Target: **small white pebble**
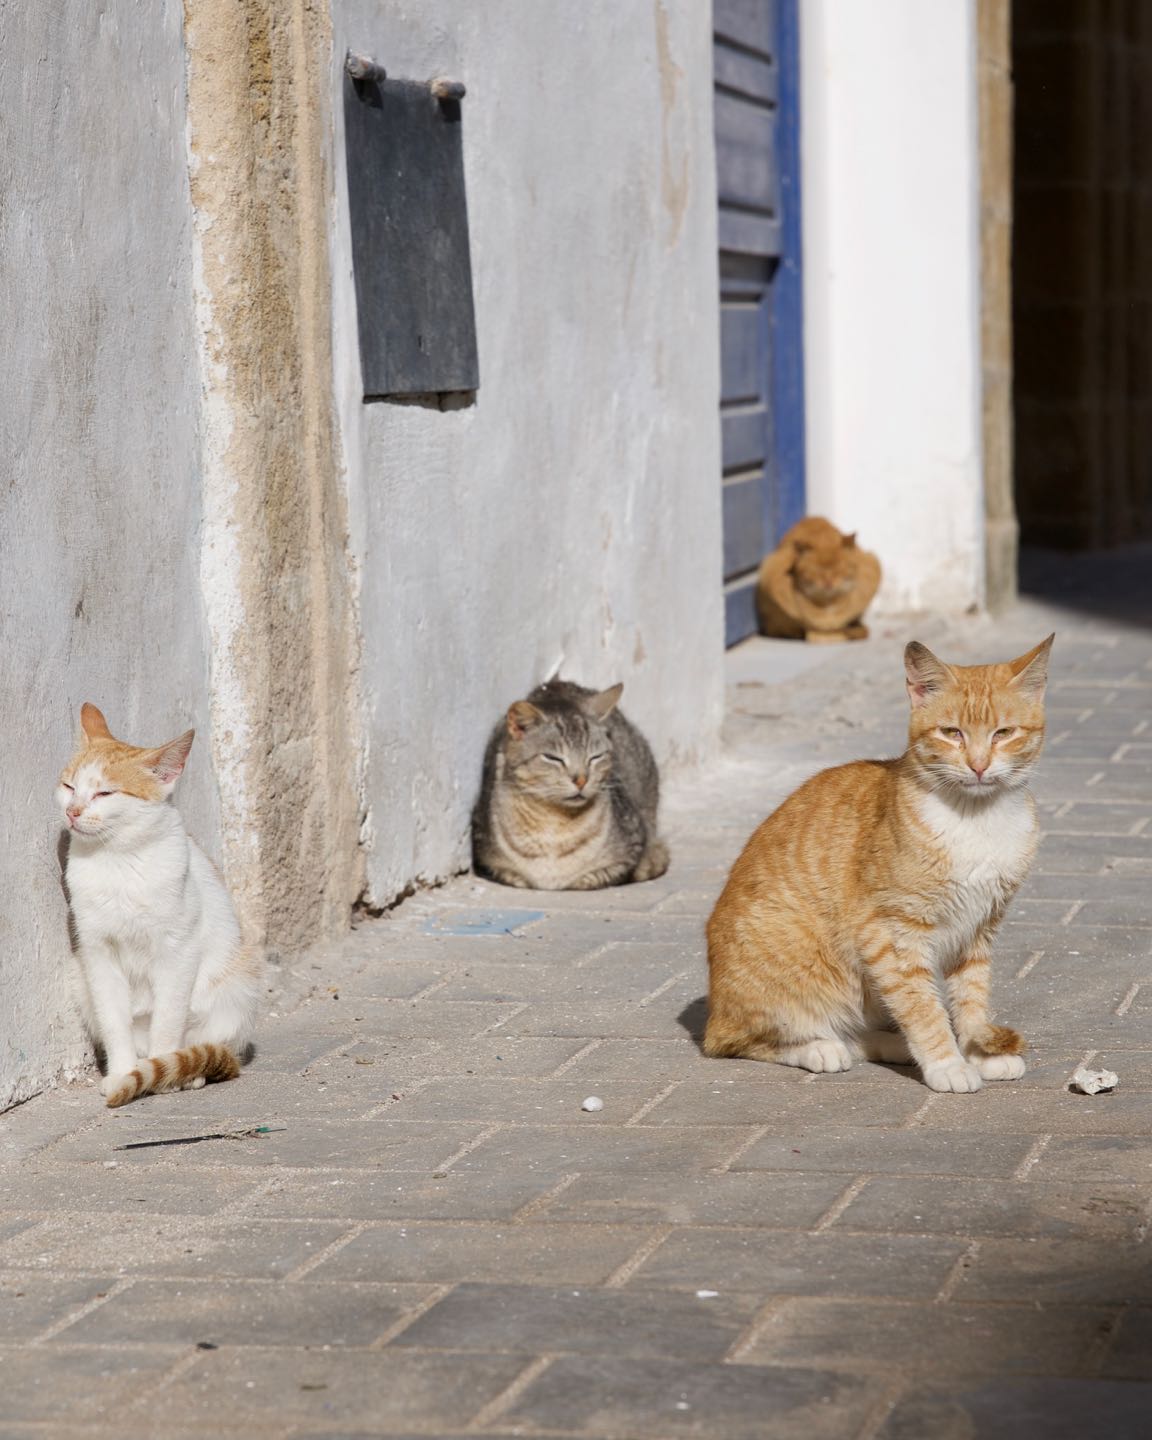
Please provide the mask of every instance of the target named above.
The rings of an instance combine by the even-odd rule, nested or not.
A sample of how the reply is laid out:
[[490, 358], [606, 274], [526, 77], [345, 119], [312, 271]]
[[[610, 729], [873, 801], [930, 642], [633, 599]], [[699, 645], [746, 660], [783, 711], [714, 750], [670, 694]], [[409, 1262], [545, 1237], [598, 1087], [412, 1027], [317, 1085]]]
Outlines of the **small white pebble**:
[[119, 1162], [112, 1160], [103, 1161], [103, 1168], [113, 1169], [114, 1168], [118, 1168]]
[[583, 1102], [581, 1107], [582, 1111], [589, 1112], [597, 1112], [602, 1110], [604, 1106], [603, 1100], [597, 1096], [589, 1096]]
[[704, 1299], [717, 1298], [720, 1293], [714, 1290], [702, 1289], [695, 1292], [697, 1298]]

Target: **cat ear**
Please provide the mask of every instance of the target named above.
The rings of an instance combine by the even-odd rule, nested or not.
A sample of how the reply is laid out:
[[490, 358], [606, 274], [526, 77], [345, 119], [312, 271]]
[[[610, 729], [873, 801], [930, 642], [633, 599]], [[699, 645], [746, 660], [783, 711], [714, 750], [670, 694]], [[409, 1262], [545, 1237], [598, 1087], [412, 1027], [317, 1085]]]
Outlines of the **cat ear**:
[[595, 719], [604, 720], [614, 710], [620, 699], [624, 688], [621, 682], [609, 688], [589, 697], [584, 701], [584, 707]]
[[98, 708], [89, 702], [85, 702], [82, 706], [80, 715], [81, 727], [85, 738], [90, 741], [96, 739], [108, 739], [112, 738], [104, 716]]
[[928, 698], [954, 682], [955, 677], [949, 667], [920, 642], [912, 640], [905, 649], [905, 662], [909, 697], [914, 708], [924, 705]]
[[842, 544], [843, 548], [855, 548], [857, 536], [856, 532], [842, 535]]
[[521, 739], [526, 731], [543, 719], [542, 712], [527, 701], [517, 701], [509, 709], [506, 716], [507, 729], [509, 736], [515, 739]]
[[148, 753], [144, 759], [145, 766], [153, 772], [160, 783], [166, 786], [172, 786], [185, 767], [195, 734], [195, 730], [189, 730], [173, 741]]
[[1012, 674], [1012, 685], [1018, 692], [1031, 698], [1039, 699], [1043, 694], [1046, 687], [1049, 656], [1055, 637], [1054, 633], [1024, 655], [1009, 662], [1009, 668]]

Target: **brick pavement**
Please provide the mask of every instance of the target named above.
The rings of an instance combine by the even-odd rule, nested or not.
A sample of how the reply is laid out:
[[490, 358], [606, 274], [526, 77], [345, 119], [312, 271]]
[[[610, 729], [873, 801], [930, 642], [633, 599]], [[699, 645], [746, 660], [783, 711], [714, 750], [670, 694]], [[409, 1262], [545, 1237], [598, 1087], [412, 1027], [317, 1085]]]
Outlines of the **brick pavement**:
[[[1148, 1436], [1152, 1425], [1152, 1261], [1143, 1240], [1152, 1188], [1152, 634], [1120, 617], [1029, 605], [1006, 622], [917, 629], [955, 660], [1018, 653], [1057, 627], [1049, 743], [1037, 785], [1046, 831], [1037, 868], [998, 945], [996, 1007], [1035, 1043], [1026, 1079], [966, 1096], [929, 1094], [909, 1070], [868, 1066], [829, 1076], [698, 1055], [704, 977], [701, 926], [729, 863], [755, 822], [812, 768], [897, 747], [904, 729], [899, 626], [864, 647], [822, 652], [787, 685], [764, 683], [781, 663], [775, 646], [736, 655], [726, 760], [671, 798], [672, 871], [656, 884], [593, 895], [534, 896], [464, 879], [414, 899], [297, 970], [312, 997], [266, 1022], [258, 1061], [238, 1083], [105, 1111], [90, 1083], [63, 1088], [0, 1119], [0, 1436], [320, 1437], [509, 1435], [658, 1439], [923, 1440]], [[1119, 1092], [1091, 1099], [1067, 1094], [1065, 1078], [1088, 1057], [1120, 1072]], [[264, 1137], [130, 1151], [117, 1145], [262, 1125], [282, 1127]], [[592, 1092], [605, 1100], [598, 1114], [579, 1108]]]

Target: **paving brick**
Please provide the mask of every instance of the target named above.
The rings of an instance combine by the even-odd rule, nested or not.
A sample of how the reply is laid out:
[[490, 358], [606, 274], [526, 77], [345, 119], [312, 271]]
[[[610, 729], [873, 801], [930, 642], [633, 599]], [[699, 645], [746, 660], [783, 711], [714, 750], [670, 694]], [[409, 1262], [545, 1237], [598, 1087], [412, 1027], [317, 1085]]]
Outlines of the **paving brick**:
[[421, 1001], [381, 1000], [364, 997], [353, 997], [344, 1002], [348, 1017], [334, 1016], [334, 1023], [349, 1023], [355, 1033], [464, 1041], [511, 1019], [517, 1012], [516, 1004], [500, 1004], [475, 1001], [445, 1001], [433, 996]]
[[1147, 867], [1152, 866], [1152, 834], [1113, 838], [1096, 842], [1080, 837], [1048, 832], [1042, 839], [1033, 874], [1068, 875], [1095, 875], [1108, 868], [1109, 873], [1129, 875], [1147, 872]]
[[322, 988], [320, 995], [336, 993], [342, 1000], [368, 997], [378, 1000], [409, 1000], [452, 976], [452, 968], [446, 964], [435, 964], [426, 960], [417, 961], [395, 960], [379, 953], [378, 948], [370, 943], [364, 944], [365, 964], [350, 974], [346, 972], [349, 961], [355, 963], [355, 952], [340, 958], [341, 963], [334, 968], [330, 982]]
[[[511, 1075], [525, 1077], [545, 1077], [581, 1051], [587, 1043], [586, 1039], [577, 1037], [513, 1037], [498, 1031], [473, 1039], [465, 1046], [442, 1045], [424, 1050], [407, 1062], [407, 1073], [415, 1076], [444, 1077], [463, 1075]], [[358, 1053], [373, 1054], [372, 1041], [367, 1041], [360, 1047], [351, 1047]]]
[[896, 1233], [921, 1233], [975, 1236], [994, 1235], [1111, 1240], [1136, 1239], [1145, 1223], [1150, 1197], [1141, 1186], [1116, 1187], [1094, 1183], [1077, 1186], [1045, 1184], [1034, 1180], [973, 1180], [956, 1177], [885, 1176], [872, 1179], [839, 1216], [836, 1225], [847, 1229]]
[[[0, 1170], [0, 1209], [50, 1213], [64, 1211], [79, 1213], [118, 1212], [215, 1216], [258, 1188], [258, 1179], [216, 1175], [206, 1182], [203, 1172], [155, 1165], [146, 1172], [131, 1163], [108, 1168], [103, 1165], [72, 1166], [32, 1161], [17, 1170]], [[4, 1238], [3, 1223], [0, 1219], [0, 1239]], [[29, 1220], [17, 1228], [26, 1228]]]
[[1152, 1415], [1152, 1386], [1091, 1379], [1049, 1379], [1037, 1380], [995, 1380], [952, 1388], [934, 1386], [917, 1389], [899, 1401], [876, 1440], [972, 1440], [1025, 1440], [1026, 1436], [1044, 1440], [1082, 1440], [1106, 1425], [1108, 1440], [1146, 1440]]
[[1031, 1173], [1036, 1180], [1060, 1179], [1069, 1181], [1107, 1184], [1116, 1181], [1152, 1182], [1152, 1138], [1139, 1135], [1103, 1135], [1099, 1136], [1057, 1136], [1051, 1140], [1039, 1157]]
[[1122, 837], [1134, 834], [1142, 821], [1146, 824], [1152, 816], [1152, 800], [1125, 804], [1112, 801], [1095, 801], [1089, 796], [1077, 799], [1070, 809], [1056, 817], [1044, 819], [1044, 829], [1047, 834], [1073, 834], [1078, 833]]
[[545, 999], [579, 1000], [592, 1004], [602, 1000], [637, 1003], [665, 984], [675, 969], [675, 955], [665, 943], [611, 941], [594, 954], [568, 968], [544, 968], [535, 963], [493, 964], [458, 971], [436, 995], [444, 1001], [477, 1000], [488, 1002], [539, 1002]]
[[1141, 1135], [1148, 1129], [1148, 1104], [1145, 1095], [1117, 1091], [1109, 1095], [1085, 1096], [1068, 1093], [1037, 1092], [1007, 1084], [987, 1086], [975, 1095], [940, 1095], [918, 1121], [922, 1128], [934, 1130], [970, 1130], [977, 1123], [982, 1129], [1021, 1132], [1096, 1135]]
[[0, 1165], [14, 1166], [43, 1150], [87, 1122], [93, 1109], [98, 1109], [102, 1103], [94, 1084], [81, 1083], [58, 1091], [0, 1115]]
[[882, 1394], [876, 1384], [861, 1378], [811, 1370], [740, 1367], [718, 1364], [687, 1364], [681, 1361], [574, 1356], [556, 1360], [524, 1390], [501, 1419], [511, 1424], [609, 1439], [625, 1435], [631, 1440], [661, 1440], [665, 1437], [721, 1436], [729, 1440], [837, 1440], [855, 1434]]
[[675, 1090], [644, 1118], [647, 1125], [702, 1126], [744, 1124], [770, 1126], [775, 1134], [803, 1135], [826, 1126], [894, 1126], [911, 1117], [923, 1104], [928, 1093], [911, 1072], [876, 1066], [859, 1066], [856, 1075], [822, 1075], [810, 1081], [802, 1071], [799, 1079], [778, 1079], [778, 1072], [786, 1072], [792, 1067], [761, 1065], [762, 1084], [742, 1083], [727, 1079], [728, 1062], [716, 1061], [713, 1077], [697, 1076]]
[[306, 1280], [293, 1284], [280, 1281], [230, 1282], [215, 1278], [205, 1281], [139, 1280], [59, 1333], [54, 1344], [147, 1344], [239, 1346], [247, 1345], [312, 1347], [369, 1346], [434, 1293], [428, 1286], [359, 1283], [332, 1285]]
[[[1119, 1332], [1102, 1369], [1103, 1376], [1119, 1379], [1152, 1381], [1152, 1307], [1146, 1305], [1125, 1311], [1120, 1322]], [[1152, 1419], [1152, 1405], [1147, 1415]]]
[[36, 1223], [34, 1218], [26, 1216], [6, 1216], [0, 1218], [0, 1242], [19, 1234]]
[[223, 1221], [205, 1220], [197, 1217], [133, 1215], [77, 1215], [46, 1220], [0, 1246], [0, 1265], [8, 1270], [79, 1271], [99, 1275], [164, 1275], [194, 1278], [201, 1275], [266, 1278], [288, 1275], [350, 1228], [342, 1223]]
[[553, 1187], [552, 1176], [524, 1175], [510, 1171], [470, 1174], [455, 1170], [428, 1175], [404, 1171], [320, 1173], [298, 1172], [269, 1182], [268, 1188], [261, 1188], [243, 1207], [244, 1213], [254, 1216], [360, 1220], [507, 1219]]
[[581, 1004], [574, 1000], [567, 1002], [531, 1004], [502, 1024], [500, 1034], [577, 1036], [585, 1038], [675, 1038], [683, 1032], [676, 1015], [681, 1007], [673, 1003], [664, 1003], [662, 999], [648, 1005], [622, 1005], [602, 1000], [592, 1004]]
[[[611, 1081], [656, 1082], [662, 1084], [680, 1081], [693, 1070], [713, 1070], [717, 1062], [701, 1056], [692, 1037], [683, 1031], [678, 1038], [662, 1039], [651, 1038], [603, 1039], [564, 1070], [565, 1077], [601, 1083]], [[733, 1068], [746, 1073], [763, 1068], [751, 1062], [744, 1064], [733, 1062]]]
[[[54, 1420], [49, 1431], [39, 1422], [32, 1421], [25, 1425], [5, 1425], [1, 1433], [6, 1440], [44, 1440], [49, 1433], [52, 1440], [123, 1440], [123, 1426]], [[253, 1436], [263, 1440], [283, 1440], [285, 1432], [283, 1425], [271, 1429], [253, 1426], [243, 1421], [237, 1426], [221, 1426], [214, 1430], [214, 1435], [226, 1440], [250, 1440]], [[164, 1440], [204, 1440], [203, 1432], [198, 1429], [186, 1429], [182, 1426], [164, 1423]]]
[[322, 1422], [324, 1430], [361, 1427], [377, 1435], [413, 1427], [427, 1433], [441, 1427], [464, 1427], [474, 1414], [508, 1387], [525, 1365], [522, 1356], [420, 1354], [389, 1349], [381, 1352], [235, 1350], [212, 1353], [179, 1376], [156, 1404], [159, 1413], [180, 1415], [207, 1428], [232, 1421], [241, 1412], [257, 1424], [278, 1421], [306, 1427]]
[[746, 1363], [813, 1366], [905, 1376], [1026, 1374], [1087, 1377], [1096, 1374], [1118, 1312], [1103, 1308], [1058, 1308], [1040, 1310], [1027, 1306], [931, 1305], [790, 1298], [770, 1312], [752, 1344], [739, 1357]]
[[36, 1421], [51, 1424], [103, 1419], [143, 1395], [148, 1388], [157, 1384], [178, 1357], [178, 1352], [155, 1348], [82, 1349], [73, 1350], [44, 1346], [0, 1349], [0, 1392], [3, 1396], [3, 1415], [6, 1422]]
[[511, 1167], [520, 1172], [554, 1176], [556, 1180], [570, 1173], [650, 1174], [654, 1172], [701, 1173], [723, 1165], [751, 1135], [750, 1127], [715, 1127], [708, 1129], [683, 1129], [639, 1125], [632, 1127], [617, 1126], [540, 1128], [527, 1126], [502, 1130], [464, 1155], [454, 1168], [467, 1172], [484, 1172]]
[[579, 1079], [529, 1080], [499, 1076], [434, 1080], [397, 1105], [397, 1112], [409, 1121], [432, 1122], [469, 1121], [514, 1124], [578, 1124], [582, 1126], [623, 1123], [658, 1092], [658, 1086], [613, 1082], [599, 1086], [597, 1093], [604, 1102], [604, 1110], [584, 1113], [580, 1107], [589, 1094], [588, 1085]]
[[994, 1240], [981, 1242], [971, 1260], [965, 1264], [963, 1277], [955, 1293], [958, 1301], [1023, 1303], [1037, 1305], [1125, 1305], [1152, 1302], [1152, 1258], [1141, 1245], [1027, 1238], [1027, 1242]]
[[581, 1176], [532, 1216], [533, 1222], [578, 1221], [582, 1223], [760, 1225], [772, 1228], [806, 1228], [814, 1224], [843, 1192], [846, 1180], [842, 1175], [733, 1173], [716, 1175], [658, 1174]]
[[0, 1276], [0, 1346], [33, 1340], [39, 1333], [61, 1322], [113, 1287], [116, 1277], [69, 1277], [16, 1272]]
[[807, 1135], [769, 1135], [758, 1140], [734, 1163], [733, 1170], [828, 1171], [850, 1175], [867, 1173], [1007, 1176], [1013, 1173], [1034, 1145], [1035, 1135], [942, 1132], [920, 1130], [882, 1130], [863, 1128], [819, 1130]]
[[307, 1022], [266, 1023], [260, 1032], [251, 1068], [244, 1073], [300, 1073], [321, 1056], [328, 1054], [350, 1039], [350, 1035], [335, 1031], [310, 1006]]
[[756, 1309], [755, 1298], [739, 1295], [701, 1297], [654, 1291], [556, 1288], [533, 1285], [461, 1284], [424, 1314], [392, 1343], [398, 1347], [459, 1351], [518, 1351], [529, 1355], [572, 1352], [608, 1356], [678, 1356], [688, 1360], [720, 1361], [745, 1329]]
[[709, 1229], [684, 1227], [676, 1230], [639, 1266], [628, 1283], [644, 1287], [704, 1288], [770, 1295], [835, 1295], [929, 1297], [935, 1295], [966, 1248], [962, 1241], [926, 1236], [851, 1236], [834, 1233], [808, 1234], [760, 1229]]
[[592, 1227], [580, 1225], [537, 1226], [483, 1222], [458, 1225], [450, 1222], [414, 1223], [380, 1224], [360, 1233], [312, 1272], [317, 1280], [371, 1280], [376, 1282], [455, 1283], [470, 1281], [497, 1283], [514, 1277], [535, 1283], [596, 1284], [605, 1280], [638, 1250], [647, 1233], [638, 1227]]

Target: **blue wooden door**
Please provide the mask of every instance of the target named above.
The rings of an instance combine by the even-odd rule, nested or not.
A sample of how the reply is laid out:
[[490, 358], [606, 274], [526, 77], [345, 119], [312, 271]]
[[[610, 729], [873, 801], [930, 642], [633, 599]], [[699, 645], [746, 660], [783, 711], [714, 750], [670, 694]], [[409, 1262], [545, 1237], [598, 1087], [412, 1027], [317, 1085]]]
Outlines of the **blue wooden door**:
[[756, 632], [755, 581], [760, 558], [804, 512], [803, 394], [800, 269], [797, 0], [714, 0], [715, 133], [717, 150], [722, 388], [724, 582], [727, 645]]

